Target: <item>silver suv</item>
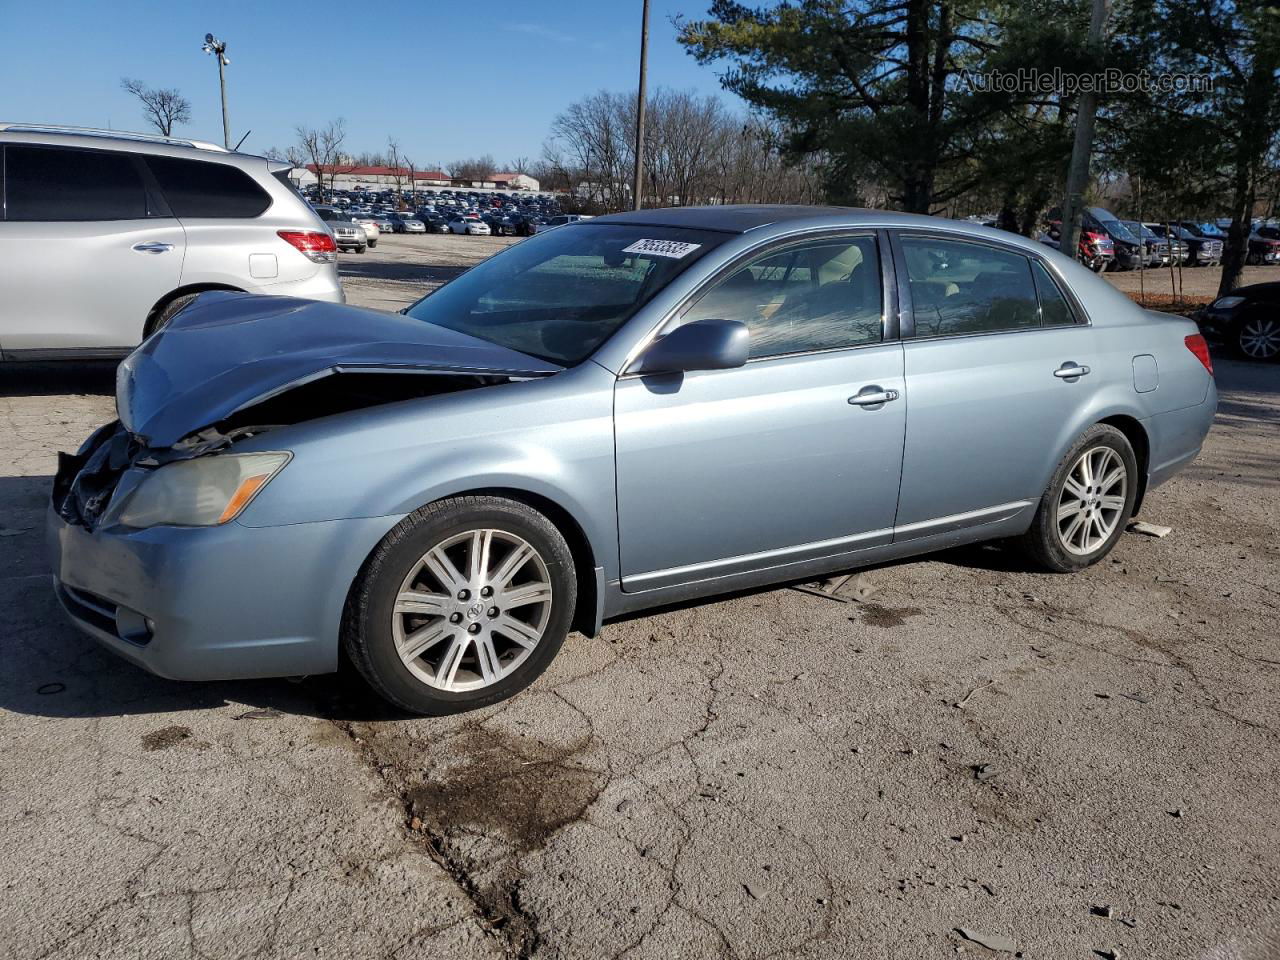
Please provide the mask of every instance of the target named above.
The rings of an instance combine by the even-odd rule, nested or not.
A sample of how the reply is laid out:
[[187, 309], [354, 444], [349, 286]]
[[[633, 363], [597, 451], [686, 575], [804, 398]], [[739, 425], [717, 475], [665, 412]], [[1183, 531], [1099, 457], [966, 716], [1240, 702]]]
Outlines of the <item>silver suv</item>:
[[123, 356], [203, 291], [228, 290], [342, 302], [334, 237], [287, 180], [289, 165], [195, 141], [77, 128], [0, 123], [0, 329], [0, 353], [9, 360]]

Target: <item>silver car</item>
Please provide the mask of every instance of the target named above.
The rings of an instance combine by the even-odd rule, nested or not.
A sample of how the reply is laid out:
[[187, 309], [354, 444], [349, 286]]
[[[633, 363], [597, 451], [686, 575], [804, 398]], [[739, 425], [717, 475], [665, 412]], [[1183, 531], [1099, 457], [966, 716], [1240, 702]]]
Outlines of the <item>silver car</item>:
[[216, 289], [342, 302], [334, 240], [288, 181], [289, 165], [192, 141], [82, 129], [0, 123], [4, 206], [0, 221], [0, 350], [6, 360], [124, 355], [200, 293]]
[[979, 541], [1016, 539], [1037, 566], [1068, 573], [1104, 558], [1152, 490], [1196, 458], [1217, 406], [1210, 357], [1192, 321], [1143, 310], [1086, 269], [1032, 241], [957, 221], [829, 208], [723, 206], [637, 212], [568, 225], [505, 249], [397, 315], [245, 294], [206, 294], [123, 362], [118, 383], [118, 419], [60, 462], [49, 520], [57, 593], [76, 624], [124, 657], [165, 677], [201, 679], [309, 674], [337, 670], [340, 647], [379, 693], [405, 709], [436, 715], [492, 703], [520, 691], [545, 669], [572, 628], [594, 636], [606, 619], [668, 603], [819, 575]]

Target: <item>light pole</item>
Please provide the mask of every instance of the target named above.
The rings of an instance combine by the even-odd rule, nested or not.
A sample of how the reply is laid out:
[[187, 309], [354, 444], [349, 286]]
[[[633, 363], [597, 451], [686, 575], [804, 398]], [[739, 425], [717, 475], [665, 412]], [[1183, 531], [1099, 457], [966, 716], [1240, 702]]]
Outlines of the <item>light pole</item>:
[[224, 145], [229, 151], [231, 147], [229, 121], [227, 103], [224, 68], [231, 62], [226, 55], [227, 45], [225, 41], [215, 38], [211, 33], [207, 33], [202, 48], [207, 54], [215, 55], [218, 65], [224, 135]]
[[638, 210], [642, 208], [643, 157], [646, 95], [647, 56], [649, 0], [643, 0], [640, 64], [637, 100], [637, 115], [633, 193], [633, 209]]

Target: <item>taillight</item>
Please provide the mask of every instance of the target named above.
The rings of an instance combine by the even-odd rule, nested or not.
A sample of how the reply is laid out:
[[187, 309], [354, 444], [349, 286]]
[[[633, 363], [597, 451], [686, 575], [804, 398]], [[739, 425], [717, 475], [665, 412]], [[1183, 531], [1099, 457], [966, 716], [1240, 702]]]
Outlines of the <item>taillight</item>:
[[316, 263], [329, 263], [336, 262], [337, 256], [336, 245], [333, 238], [328, 232], [310, 231], [299, 231], [279, 230], [278, 235], [312, 261]]
[[1212, 361], [1205, 338], [1200, 334], [1186, 336], [1184, 342], [1188, 350], [1194, 354], [1212, 377], [1213, 369]]

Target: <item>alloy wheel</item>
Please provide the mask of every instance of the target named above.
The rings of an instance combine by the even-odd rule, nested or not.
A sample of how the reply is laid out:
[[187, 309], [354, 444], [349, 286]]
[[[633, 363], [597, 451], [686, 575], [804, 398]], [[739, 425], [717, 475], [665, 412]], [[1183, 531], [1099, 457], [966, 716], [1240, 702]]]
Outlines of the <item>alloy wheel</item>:
[[478, 529], [451, 536], [432, 547], [416, 562], [400, 586], [393, 608], [392, 629], [395, 647], [402, 663], [421, 681], [442, 691], [461, 692], [492, 686], [519, 668], [541, 640], [551, 617], [553, 592], [546, 561], [529, 542], [514, 534], [496, 529]]
[[1267, 318], [1252, 318], [1243, 324], [1239, 332], [1239, 344], [1242, 351], [1252, 359], [1269, 360], [1280, 354], [1280, 322]]
[[1085, 451], [1073, 465], [1064, 482], [1056, 509], [1056, 524], [1060, 541], [1067, 551], [1078, 556], [1086, 556], [1100, 548], [1113, 534], [1123, 515], [1126, 503], [1128, 482], [1126, 466], [1119, 453], [1110, 446], [1098, 446]]

